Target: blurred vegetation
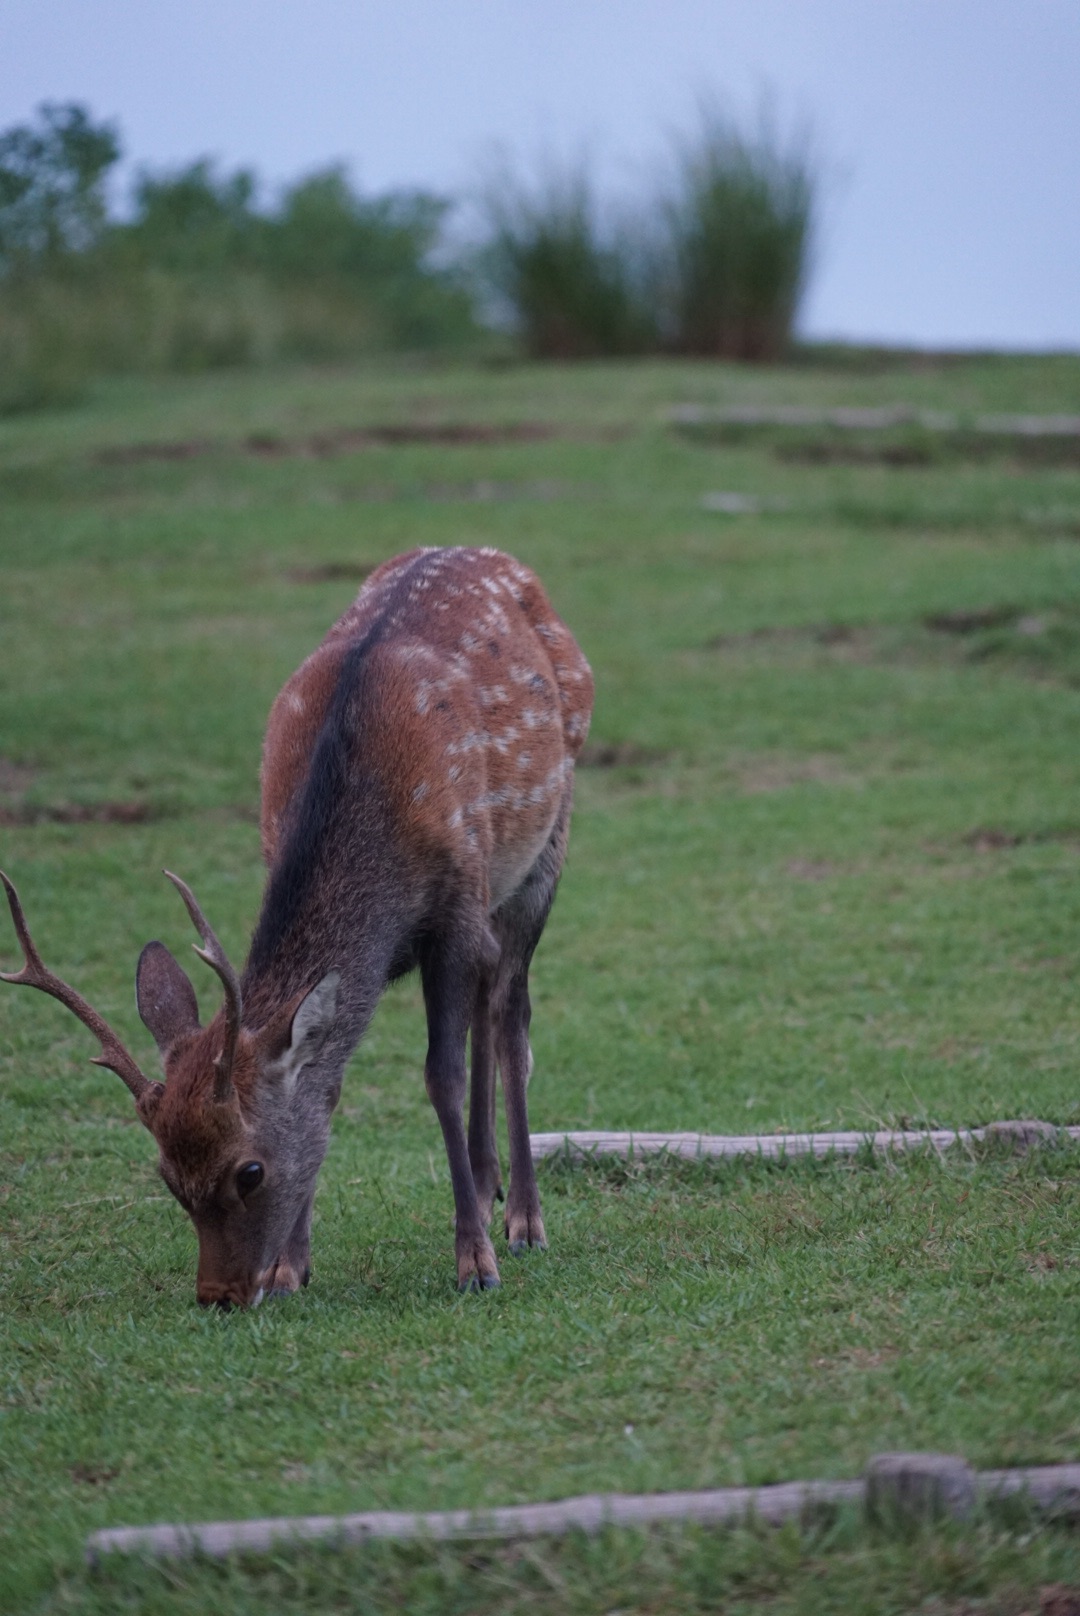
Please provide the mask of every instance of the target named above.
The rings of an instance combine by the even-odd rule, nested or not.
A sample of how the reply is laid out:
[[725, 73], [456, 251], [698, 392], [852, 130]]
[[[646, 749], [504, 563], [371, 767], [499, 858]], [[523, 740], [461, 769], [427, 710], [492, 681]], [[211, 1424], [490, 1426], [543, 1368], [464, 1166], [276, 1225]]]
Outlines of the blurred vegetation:
[[670, 175], [646, 204], [616, 226], [607, 223], [584, 164], [548, 169], [532, 187], [504, 165], [488, 183], [482, 201], [491, 240], [485, 263], [493, 288], [511, 310], [515, 325], [531, 356], [563, 358], [663, 351], [737, 360], [774, 361], [786, 356], [808, 271], [818, 184], [808, 141], [799, 137], [786, 145], [774, 120], [764, 113], [754, 133], [746, 134], [716, 106], [703, 104], [696, 131], [677, 142]]
[[561, 172], [551, 167], [536, 187], [530, 188], [505, 163], [488, 181], [481, 201], [489, 236], [482, 263], [497, 296], [502, 299], [531, 358], [584, 358], [646, 352], [658, 346], [659, 330], [638, 244], [629, 230], [617, 235], [605, 228], [597, 198], [584, 164]]
[[748, 138], [716, 109], [704, 108], [698, 133], [682, 143], [677, 154], [676, 177], [665, 205], [671, 293], [670, 322], [674, 347], [687, 354], [757, 361], [779, 359], [788, 347], [801, 293], [805, 287], [815, 203], [815, 171], [804, 142], [785, 148], [774, 125], [763, 116], [757, 134]]
[[84, 107], [45, 105], [33, 126], [18, 126], [0, 136], [0, 412], [72, 399], [92, 373], [191, 371], [284, 359], [346, 359], [377, 351], [458, 347], [477, 337], [470, 297], [459, 273], [434, 261], [448, 202], [423, 192], [395, 192], [369, 199], [356, 194], [343, 167], [330, 167], [295, 182], [272, 206], [260, 206], [256, 176], [246, 170], [224, 175], [205, 159], [164, 174], [143, 173], [136, 182], [129, 219], [110, 219], [106, 204], [106, 182], [122, 151], [114, 127], [95, 123]]
[[341, 165], [308, 174], [266, 203], [253, 171], [221, 172], [206, 158], [175, 170], [138, 175], [125, 218], [108, 211], [108, 181], [122, 153], [118, 130], [75, 103], [41, 106], [35, 122], [0, 133], [0, 414], [77, 398], [91, 374], [187, 372], [284, 360], [347, 360], [384, 351], [461, 350], [485, 339], [475, 308], [491, 293], [529, 356], [561, 359], [666, 352], [760, 361], [780, 358], [787, 350], [805, 281], [816, 194], [814, 166], [798, 143], [787, 148], [767, 118], [748, 136], [717, 110], [703, 107], [697, 131], [678, 144], [669, 177], [633, 216], [617, 222], [581, 163], [524, 180], [506, 163], [487, 181], [482, 198], [484, 238], [479, 252], [450, 251], [444, 235], [450, 201], [418, 190], [362, 197]]

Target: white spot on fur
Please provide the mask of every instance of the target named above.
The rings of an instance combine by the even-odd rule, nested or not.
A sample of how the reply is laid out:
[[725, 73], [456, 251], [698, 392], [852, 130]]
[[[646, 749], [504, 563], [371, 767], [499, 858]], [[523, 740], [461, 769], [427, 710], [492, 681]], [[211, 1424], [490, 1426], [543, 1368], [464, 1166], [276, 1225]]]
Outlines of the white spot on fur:
[[287, 704], [291, 712], [297, 715], [302, 714], [305, 710], [306, 704], [303, 698], [295, 692], [290, 692], [287, 699]]
[[414, 802], [420, 802], [425, 798], [429, 791], [429, 786], [426, 781], [422, 781], [415, 786], [411, 794], [411, 800]]
[[448, 756], [462, 755], [481, 749], [486, 745], [488, 738], [487, 733], [483, 731], [471, 731], [448, 744], [445, 750]]

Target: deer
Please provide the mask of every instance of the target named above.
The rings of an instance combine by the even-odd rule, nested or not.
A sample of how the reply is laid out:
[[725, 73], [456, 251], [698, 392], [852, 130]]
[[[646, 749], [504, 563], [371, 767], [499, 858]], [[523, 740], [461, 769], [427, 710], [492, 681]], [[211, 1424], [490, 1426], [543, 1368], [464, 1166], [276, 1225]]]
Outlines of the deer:
[[[147, 1078], [99, 1012], [42, 963], [13, 882], [0, 872], [25, 963], [0, 978], [56, 997], [99, 1040], [97, 1063], [121, 1077], [158, 1149], [160, 1176], [195, 1226], [198, 1242], [196, 1300], [203, 1306], [246, 1308], [309, 1283], [313, 1199], [347, 1065], [388, 983], [418, 969], [427, 1020], [426, 1089], [443, 1134], [454, 1203], [457, 1282], [461, 1290], [487, 1290], [501, 1283], [489, 1228], [496, 1199], [505, 1200], [504, 1229], [511, 1255], [547, 1247], [529, 1133], [527, 1089], [531, 1073], [529, 968], [551, 908], [567, 850], [575, 762], [587, 736], [595, 690], [589, 665], [531, 569], [493, 548], [417, 548], [377, 566], [353, 602], [279, 692], [270, 713], [262, 751], [260, 832], [267, 881], [244, 969], [234, 968], [187, 883], [168, 870], [201, 941], [193, 950], [219, 977], [225, 1002], [205, 1027], [187, 973], [159, 940], [145, 945], [136, 969], [136, 1006], [159, 1051], [165, 1080]], [[505, 1198], [496, 1133], [496, 1078], [501, 1076], [510, 1159]]]

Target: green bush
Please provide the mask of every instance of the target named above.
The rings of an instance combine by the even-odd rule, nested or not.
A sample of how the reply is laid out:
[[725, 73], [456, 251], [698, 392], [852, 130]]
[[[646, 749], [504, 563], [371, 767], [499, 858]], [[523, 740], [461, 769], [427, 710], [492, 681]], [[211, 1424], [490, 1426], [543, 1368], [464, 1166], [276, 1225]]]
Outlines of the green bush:
[[784, 149], [773, 127], [763, 118], [757, 136], [747, 137], [715, 110], [705, 110], [697, 136], [682, 143], [677, 154], [676, 177], [664, 202], [670, 269], [670, 328], [673, 344], [679, 351], [699, 355], [749, 360], [771, 360], [782, 355], [790, 341], [794, 319], [806, 279], [815, 201], [815, 174], [805, 148]]
[[553, 169], [531, 189], [504, 167], [486, 186], [482, 201], [490, 235], [484, 260], [489, 281], [508, 306], [525, 347], [532, 357], [571, 359], [646, 351], [656, 345], [657, 331], [637, 267], [634, 242], [626, 231], [620, 236], [604, 230], [595, 196], [584, 166], [559, 172]]
[[602, 208], [583, 166], [549, 173], [531, 186], [504, 167], [483, 193], [488, 235], [485, 263], [489, 282], [509, 309], [516, 329], [530, 355], [566, 358], [670, 350], [696, 355], [760, 361], [775, 359], [786, 351], [807, 274], [817, 180], [804, 143], [785, 148], [768, 118], [762, 117], [756, 135], [746, 135], [715, 109], [705, 108], [696, 134], [678, 143], [672, 176], [620, 231], [604, 229]]
[[248, 170], [223, 175], [205, 158], [171, 172], [138, 176], [129, 220], [107, 220], [103, 181], [121, 151], [112, 127], [94, 124], [86, 108], [42, 108], [36, 126], [16, 127], [0, 137], [0, 412], [72, 400], [93, 373], [195, 371], [291, 358], [325, 362], [393, 349], [416, 350], [465, 346], [477, 337], [470, 296], [460, 274], [432, 262], [449, 203], [423, 192], [402, 192], [371, 199], [357, 195], [341, 167], [328, 168], [294, 183], [272, 206], [260, 205], [258, 182]]

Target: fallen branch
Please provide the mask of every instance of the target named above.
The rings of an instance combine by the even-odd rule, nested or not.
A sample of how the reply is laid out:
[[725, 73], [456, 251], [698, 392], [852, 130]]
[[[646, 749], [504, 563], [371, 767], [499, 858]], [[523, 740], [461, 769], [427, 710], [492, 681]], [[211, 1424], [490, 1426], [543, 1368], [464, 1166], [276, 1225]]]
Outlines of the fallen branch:
[[774, 1524], [831, 1506], [864, 1505], [878, 1517], [966, 1516], [978, 1501], [1011, 1496], [1025, 1498], [1030, 1508], [1062, 1518], [1080, 1517], [1080, 1464], [976, 1473], [960, 1458], [930, 1454], [885, 1454], [871, 1460], [864, 1479], [841, 1481], [798, 1481], [763, 1487], [639, 1495], [590, 1495], [554, 1502], [497, 1508], [485, 1511], [371, 1512], [337, 1516], [286, 1517], [198, 1524], [116, 1528], [92, 1533], [85, 1550], [92, 1565], [111, 1552], [179, 1559], [199, 1554], [220, 1559], [234, 1553], [259, 1553], [316, 1542], [342, 1546], [376, 1540], [516, 1539], [564, 1535], [574, 1530], [594, 1535], [607, 1527], [640, 1527], [668, 1523], [726, 1526], [753, 1519]]
[[1009, 1120], [972, 1129], [855, 1131], [736, 1136], [678, 1133], [580, 1131], [531, 1135], [532, 1157], [537, 1160], [561, 1154], [574, 1161], [610, 1156], [626, 1159], [665, 1154], [686, 1159], [756, 1157], [771, 1159], [805, 1156], [853, 1155], [868, 1147], [879, 1155], [931, 1147], [938, 1152], [957, 1146], [968, 1148], [995, 1139], [1011, 1141], [1016, 1150], [1024, 1150], [1037, 1143], [1080, 1139], [1080, 1127], [1061, 1128], [1039, 1120]]

